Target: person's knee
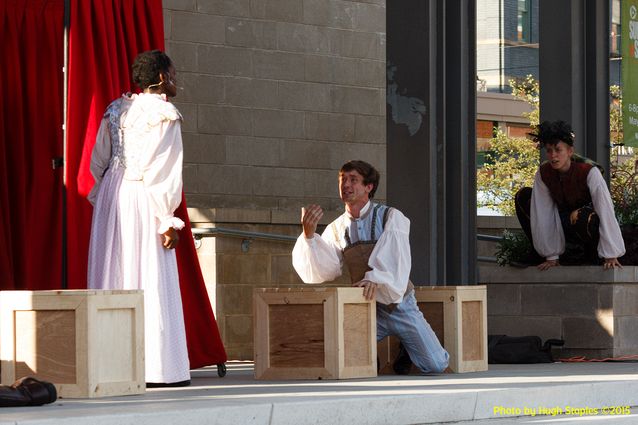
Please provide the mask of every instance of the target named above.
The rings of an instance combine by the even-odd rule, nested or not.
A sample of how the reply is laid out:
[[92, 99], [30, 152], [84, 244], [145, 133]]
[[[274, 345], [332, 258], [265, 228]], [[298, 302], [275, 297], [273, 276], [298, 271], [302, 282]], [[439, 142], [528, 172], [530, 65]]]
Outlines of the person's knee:
[[524, 202], [524, 201], [531, 200], [532, 190], [532, 188], [528, 187], [523, 187], [516, 192], [515, 197], [515, 202], [520, 204]]
[[443, 373], [448, 366], [449, 362], [449, 354], [445, 350], [441, 348], [438, 352], [434, 352], [422, 353], [415, 359], [413, 359], [413, 363], [424, 373]]
[[445, 371], [449, 364], [449, 357], [448, 353], [444, 350], [443, 349], [439, 356], [435, 356], [432, 363], [433, 363], [431, 368], [434, 373], [441, 373]]

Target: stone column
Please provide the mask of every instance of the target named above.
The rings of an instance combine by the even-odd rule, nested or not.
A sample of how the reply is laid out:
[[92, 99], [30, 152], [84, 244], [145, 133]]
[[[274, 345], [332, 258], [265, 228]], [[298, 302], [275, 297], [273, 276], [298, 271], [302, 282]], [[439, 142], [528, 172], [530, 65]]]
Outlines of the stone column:
[[609, 7], [608, 1], [590, 0], [567, 0], [555, 2], [541, 1], [539, 8], [540, 18], [539, 22], [540, 44], [539, 60], [540, 100], [540, 112], [541, 120], [556, 120], [561, 119], [571, 123], [576, 136], [575, 148], [577, 152], [596, 161], [608, 171], [609, 165]]
[[411, 220], [412, 280], [421, 285], [476, 284], [476, 180], [475, 151], [476, 79], [475, 64], [475, 0], [440, 0], [425, 2], [418, 0], [403, 0], [399, 2], [387, 2], [387, 135], [388, 203], [402, 210]]

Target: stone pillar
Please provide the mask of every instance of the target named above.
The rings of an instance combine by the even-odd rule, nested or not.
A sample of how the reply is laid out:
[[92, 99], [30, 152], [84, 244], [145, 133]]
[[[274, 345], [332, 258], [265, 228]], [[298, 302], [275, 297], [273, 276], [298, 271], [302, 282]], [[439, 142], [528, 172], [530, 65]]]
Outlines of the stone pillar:
[[475, 73], [475, 0], [440, 0], [425, 2], [416, 0], [387, 3], [387, 131], [388, 203], [402, 210], [411, 220], [412, 280], [420, 285], [476, 284], [476, 202], [475, 129], [476, 102]]
[[540, 109], [541, 121], [562, 119], [571, 123], [576, 136], [575, 146], [577, 152], [598, 162], [607, 170], [609, 169], [609, 95], [609, 1], [589, 0], [566, 0], [556, 2], [540, 1], [539, 13], [540, 51], [539, 55]]

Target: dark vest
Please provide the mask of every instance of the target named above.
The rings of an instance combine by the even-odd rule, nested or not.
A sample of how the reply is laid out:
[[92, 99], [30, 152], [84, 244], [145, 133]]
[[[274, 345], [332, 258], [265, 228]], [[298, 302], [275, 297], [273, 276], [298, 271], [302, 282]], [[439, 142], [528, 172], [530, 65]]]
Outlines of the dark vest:
[[543, 163], [540, 168], [541, 179], [549, 189], [551, 196], [560, 212], [570, 212], [582, 207], [593, 202], [587, 184], [587, 177], [593, 166], [587, 163], [572, 161], [569, 171], [563, 174], [552, 168], [549, 162]]

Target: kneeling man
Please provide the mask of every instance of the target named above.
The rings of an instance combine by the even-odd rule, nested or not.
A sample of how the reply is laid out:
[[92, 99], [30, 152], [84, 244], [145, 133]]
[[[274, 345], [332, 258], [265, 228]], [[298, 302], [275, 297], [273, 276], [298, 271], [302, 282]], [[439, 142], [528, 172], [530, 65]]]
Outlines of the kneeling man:
[[[389, 335], [396, 335], [412, 361], [423, 373], [441, 373], [448, 367], [449, 356], [418, 308], [414, 293], [414, 288], [409, 279], [411, 260], [409, 241], [410, 222], [399, 210], [371, 202], [379, 183], [379, 173], [374, 167], [364, 161], [350, 161], [343, 165], [339, 174], [339, 194], [345, 205], [345, 213], [328, 225], [321, 236], [315, 233], [319, 221], [324, 214], [320, 206], [312, 205], [302, 209], [302, 219], [303, 232], [299, 237], [293, 250], [293, 266], [305, 283], [318, 283], [333, 280], [341, 275], [344, 261], [349, 270], [353, 286], [362, 287], [366, 299], [377, 301], [377, 341]], [[407, 374], [408, 368], [399, 366], [395, 363], [395, 371]]]

